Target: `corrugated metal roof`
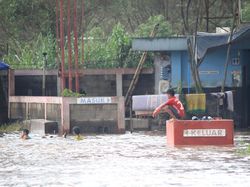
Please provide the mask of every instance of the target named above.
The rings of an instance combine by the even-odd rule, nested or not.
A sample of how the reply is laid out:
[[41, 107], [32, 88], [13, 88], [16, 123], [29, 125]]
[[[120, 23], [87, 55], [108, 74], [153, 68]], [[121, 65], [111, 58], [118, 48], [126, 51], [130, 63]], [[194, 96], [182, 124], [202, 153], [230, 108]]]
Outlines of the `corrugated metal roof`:
[[133, 50], [142, 51], [172, 51], [187, 50], [187, 38], [185, 37], [171, 37], [167, 38], [134, 38], [132, 42], [132, 48]]

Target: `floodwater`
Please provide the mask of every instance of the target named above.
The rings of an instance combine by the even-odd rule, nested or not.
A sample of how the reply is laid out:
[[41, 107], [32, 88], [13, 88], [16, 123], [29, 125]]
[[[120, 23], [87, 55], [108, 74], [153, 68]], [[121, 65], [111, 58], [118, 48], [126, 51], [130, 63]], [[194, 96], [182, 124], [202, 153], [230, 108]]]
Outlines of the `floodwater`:
[[218, 147], [208, 146], [171, 148], [166, 145], [166, 137], [162, 134], [151, 132], [141, 132], [132, 134], [128, 133], [123, 135], [110, 135], [86, 136], [83, 141], [76, 141], [71, 137], [64, 139], [60, 137], [48, 138], [43, 139], [38, 136], [32, 135], [32, 139], [28, 140], [20, 140], [17, 134], [7, 135], [0, 139], [0, 186], [60, 186], [113, 187], [126, 187], [187, 186], [197, 186], [201, 187], [206, 186], [250, 186], [250, 156], [240, 155], [239, 150], [243, 149], [250, 142], [250, 136], [241, 134], [235, 136], [235, 147]]

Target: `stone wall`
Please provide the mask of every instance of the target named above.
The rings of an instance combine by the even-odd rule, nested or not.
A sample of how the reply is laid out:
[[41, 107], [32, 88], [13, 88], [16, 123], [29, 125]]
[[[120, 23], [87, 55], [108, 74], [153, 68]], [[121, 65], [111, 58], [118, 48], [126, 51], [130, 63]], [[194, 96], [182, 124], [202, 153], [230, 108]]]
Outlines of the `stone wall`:
[[101, 133], [105, 131], [107, 133], [113, 133], [117, 132], [117, 120], [118, 120], [117, 116], [118, 108], [116, 104], [95, 105], [84, 105], [74, 104], [70, 106], [70, 116], [71, 122], [70, 120], [71, 127], [78, 126], [80, 127], [82, 132], [89, 133], [94, 133], [98, 132]]

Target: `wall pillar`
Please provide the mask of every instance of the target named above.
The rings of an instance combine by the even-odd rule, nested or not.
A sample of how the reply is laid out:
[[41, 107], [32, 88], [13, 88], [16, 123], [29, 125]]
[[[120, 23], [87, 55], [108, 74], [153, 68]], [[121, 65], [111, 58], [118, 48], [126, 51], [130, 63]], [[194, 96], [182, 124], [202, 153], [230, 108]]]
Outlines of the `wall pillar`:
[[[8, 100], [9, 100], [10, 95], [11, 96], [14, 96], [15, 94], [15, 77], [14, 70], [10, 69], [8, 71]], [[11, 105], [10, 107], [10, 102], [8, 101], [8, 117], [10, 120], [11, 116], [11, 112], [10, 109]]]
[[69, 133], [70, 129], [70, 119], [69, 115], [70, 113], [69, 109], [70, 111], [69, 106], [70, 106], [68, 102], [67, 103], [67, 98], [63, 97], [62, 96], [61, 107], [61, 125], [59, 129], [59, 133], [62, 134], [65, 132]]
[[44, 119], [47, 120], [47, 103], [45, 101], [44, 106]]
[[59, 133], [62, 134], [65, 132], [69, 133], [70, 131], [70, 104], [76, 104], [77, 102], [77, 98], [71, 97], [61, 97], [62, 101], [61, 99], [61, 125], [59, 129]]
[[14, 70], [10, 69], [8, 71], [8, 95], [10, 96], [14, 96], [15, 94], [15, 79]]
[[116, 73], [116, 96], [122, 96], [123, 92], [122, 88], [123, 88], [122, 78], [122, 74], [118, 73]]
[[57, 96], [60, 96], [62, 91], [61, 90], [61, 85], [60, 82], [61, 84], [60, 78], [61, 77], [57, 76]]
[[125, 101], [124, 97], [118, 97], [118, 99], [117, 106], [118, 104], [117, 110], [118, 108], [117, 112], [118, 126], [118, 132], [120, 133], [124, 133], [125, 131]]

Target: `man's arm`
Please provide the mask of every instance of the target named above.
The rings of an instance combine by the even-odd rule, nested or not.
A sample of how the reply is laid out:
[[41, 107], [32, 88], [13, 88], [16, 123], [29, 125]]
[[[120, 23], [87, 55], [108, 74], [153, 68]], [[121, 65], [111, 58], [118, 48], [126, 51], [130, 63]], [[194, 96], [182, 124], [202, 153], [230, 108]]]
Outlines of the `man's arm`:
[[163, 107], [164, 108], [167, 104], [168, 106], [168, 102], [167, 102], [163, 104], [162, 104], [155, 109], [152, 115], [154, 117], [155, 117], [159, 114]]
[[168, 99], [168, 101], [167, 102], [162, 104], [155, 109], [152, 115], [153, 117], [157, 116], [160, 112], [165, 106], [170, 105], [173, 103], [173, 99]]

